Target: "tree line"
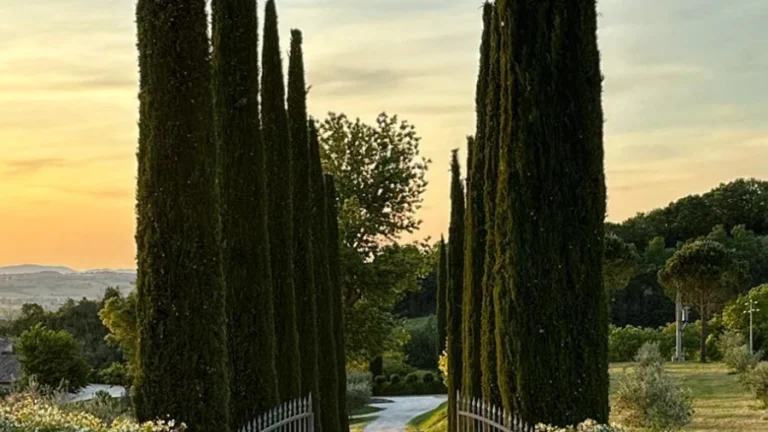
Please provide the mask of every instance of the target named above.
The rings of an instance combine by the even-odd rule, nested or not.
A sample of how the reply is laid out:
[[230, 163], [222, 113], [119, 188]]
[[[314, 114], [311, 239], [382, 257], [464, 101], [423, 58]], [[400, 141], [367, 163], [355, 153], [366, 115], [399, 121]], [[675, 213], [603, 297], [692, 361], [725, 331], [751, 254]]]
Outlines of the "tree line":
[[205, 0], [137, 1], [137, 19], [140, 75], [139, 168], [137, 196], [137, 315], [138, 333], [133, 401], [138, 420], [169, 417], [186, 423], [191, 431], [234, 431], [257, 415], [284, 401], [311, 393], [318, 406], [318, 428], [328, 431], [348, 430], [345, 406], [344, 348], [336, 194], [333, 178], [323, 173], [316, 123], [307, 117], [301, 32], [292, 31], [287, 91], [284, 82], [275, 1], [266, 2], [262, 52], [259, 57], [257, 6], [252, 0], [213, 0], [212, 5], [212, 34], [208, 38]]

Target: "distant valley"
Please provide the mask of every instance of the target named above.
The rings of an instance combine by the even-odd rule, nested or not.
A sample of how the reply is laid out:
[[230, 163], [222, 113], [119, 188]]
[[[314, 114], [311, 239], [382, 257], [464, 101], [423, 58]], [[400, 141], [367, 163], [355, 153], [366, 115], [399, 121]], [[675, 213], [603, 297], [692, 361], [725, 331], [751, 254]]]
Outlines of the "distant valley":
[[135, 270], [111, 269], [101, 269], [79, 272], [66, 267], [56, 266], [46, 266], [30, 264], [0, 267], [0, 318], [10, 318], [17, 314], [24, 303], [37, 303], [47, 309], [56, 309], [70, 298], [78, 300], [84, 297], [90, 299], [97, 299], [101, 297], [108, 286], [118, 287], [125, 293], [133, 291], [136, 274]]

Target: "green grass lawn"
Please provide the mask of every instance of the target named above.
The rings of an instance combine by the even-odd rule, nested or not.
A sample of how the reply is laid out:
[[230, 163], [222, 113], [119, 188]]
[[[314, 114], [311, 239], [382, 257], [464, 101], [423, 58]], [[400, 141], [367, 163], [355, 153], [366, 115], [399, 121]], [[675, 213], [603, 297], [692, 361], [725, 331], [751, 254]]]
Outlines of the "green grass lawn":
[[[728, 375], [724, 365], [717, 363], [705, 364], [687, 363], [685, 364], [667, 364], [667, 369], [679, 382], [683, 386], [691, 389], [694, 396], [694, 414], [692, 423], [682, 430], [689, 432], [713, 432], [717, 431], [730, 432], [768, 432], [768, 420], [760, 420], [766, 410], [759, 409], [759, 405], [752, 395], [739, 384], [736, 375]], [[435, 410], [413, 419], [409, 425], [409, 432], [443, 432], [447, 430], [446, 404], [443, 404]], [[631, 364], [613, 364], [610, 371], [612, 380], [611, 395], [615, 392], [615, 384]], [[620, 418], [614, 416], [611, 421], [620, 422]]]
[[349, 422], [350, 426], [350, 432], [362, 432], [367, 425], [378, 418], [375, 414], [370, 416], [364, 416], [360, 417], [350, 418]]

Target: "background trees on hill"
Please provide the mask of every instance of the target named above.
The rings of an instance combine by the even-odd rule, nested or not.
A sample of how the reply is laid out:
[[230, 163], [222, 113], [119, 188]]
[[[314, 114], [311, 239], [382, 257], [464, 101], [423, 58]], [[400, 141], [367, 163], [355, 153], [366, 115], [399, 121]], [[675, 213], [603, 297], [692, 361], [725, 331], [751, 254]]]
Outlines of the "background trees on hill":
[[659, 280], [672, 298], [677, 292], [681, 293], [683, 303], [692, 305], [698, 313], [702, 320], [700, 361], [706, 363], [707, 353], [707, 324], [714, 314], [719, 312], [724, 305], [726, 301], [737, 296], [742, 285], [747, 277], [748, 268], [746, 263], [736, 260], [722, 244], [712, 241], [702, 240], [686, 244], [671, 257], [659, 273]]

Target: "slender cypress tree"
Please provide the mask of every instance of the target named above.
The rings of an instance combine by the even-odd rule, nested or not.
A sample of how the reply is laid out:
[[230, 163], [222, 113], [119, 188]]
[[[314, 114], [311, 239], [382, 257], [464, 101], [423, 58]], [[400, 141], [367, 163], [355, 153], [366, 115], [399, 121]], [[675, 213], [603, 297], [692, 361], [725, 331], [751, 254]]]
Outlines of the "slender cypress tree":
[[484, 194], [485, 181], [486, 125], [486, 104], [490, 55], [490, 29], [493, 6], [486, 2], [484, 6], [483, 15], [484, 27], [480, 51], [480, 61], [476, 92], [476, 133], [468, 167], [466, 223], [465, 256], [462, 329], [463, 367], [463, 379], [462, 392], [469, 396], [482, 397], [481, 376], [481, 321], [483, 301], [482, 282], [485, 268], [484, 264], [486, 244], [486, 224]]
[[497, 234], [497, 259], [500, 272], [496, 311], [503, 326], [497, 329], [498, 354], [511, 346], [511, 358], [499, 359], [499, 380], [504, 405], [515, 409], [529, 423], [542, 422], [558, 425], [575, 424], [589, 417], [603, 423], [608, 419], [607, 306], [602, 276], [605, 200], [602, 135], [601, 78], [596, 32], [597, 25], [595, 0], [550, 1], [500, 0], [496, 6], [504, 18], [504, 28], [510, 49], [502, 49], [506, 71], [502, 79], [511, 85], [502, 115], [501, 159], [499, 169]]
[[213, 110], [207, 17], [204, 0], [138, 0], [137, 15], [140, 79], [140, 106], [137, 202], [137, 275], [139, 339], [138, 360], [134, 402], [137, 418], [142, 421], [169, 417], [186, 423], [192, 432], [229, 431], [229, 399], [225, 299], [221, 262], [219, 196], [217, 177], [217, 150], [214, 140]]
[[454, 150], [452, 154], [451, 169], [452, 176], [451, 187], [451, 214], [449, 230], [448, 255], [447, 308], [448, 325], [447, 340], [448, 366], [449, 432], [457, 431], [455, 410], [456, 406], [456, 392], [461, 389], [462, 381], [462, 342], [461, 337], [464, 258], [465, 226], [465, 199], [458, 159], [458, 151]]
[[317, 315], [311, 244], [311, 229], [307, 222], [312, 216], [312, 209], [310, 203], [310, 175], [308, 125], [306, 90], [302, 45], [302, 34], [300, 30], [292, 30], [288, 85], [288, 110], [291, 133], [293, 172], [292, 192], [293, 200], [294, 275], [298, 276], [294, 280], [301, 361], [301, 391], [303, 395], [310, 393], [316, 398], [320, 397], [319, 390]]
[[266, 179], [263, 147], [260, 133], [258, 38], [257, 5], [251, 0], [212, 0], [214, 86], [216, 137], [219, 148], [224, 275], [227, 295], [228, 339], [230, 382], [230, 418], [232, 429], [236, 430], [259, 414], [277, 405], [277, 379], [275, 365], [275, 343], [267, 219]]
[[314, 274], [316, 293], [317, 317], [317, 327], [319, 335], [319, 346], [318, 357], [320, 365], [320, 386], [321, 390], [319, 411], [321, 427], [325, 431], [337, 431], [341, 430], [339, 415], [338, 388], [339, 388], [336, 359], [335, 334], [335, 325], [333, 317], [333, 307], [328, 257], [328, 235], [327, 210], [325, 188], [320, 157], [318, 135], [314, 122], [310, 119], [310, 172], [312, 211], [312, 244], [314, 263]]
[[499, 43], [500, 45], [498, 17], [494, 6], [492, 10], [491, 25], [491, 37], [489, 55], [488, 83], [486, 98], [485, 151], [484, 205], [486, 218], [486, 241], [483, 279], [482, 284], [481, 345], [482, 394], [483, 400], [496, 404], [501, 403], [497, 379], [494, 300], [495, 268], [495, 255], [496, 243], [494, 234], [496, 186], [498, 171], [499, 106], [501, 94], [501, 84], [499, 80]]
[[439, 248], [439, 257], [437, 267], [437, 302], [436, 309], [438, 333], [438, 355], [441, 355], [446, 348], [447, 334], [447, 309], [448, 305], [447, 300], [447, 256], [446, 245], [443, 237], [441, 236]]
[[279, 42], [277, 15], [274, 0], [267, 0], [264, 31], [262, 90], [262, 129], [265, 146], [268, 175], [267, 186], [269, 208], [268, 219], [275, 318], [275, 332], [277, 340], [277, 369], [280, 399], [284, 401], [299, 397], [301, 393], [301, 381], [299, 352], [293, 271], [293, 239], [292, 190], [292, 157], [290, 133], [285, 103], [285, 91]]
[[328, 238], [328, 257], [331, 293], [332, 299], [335, 336], [336, 358], [338, 377], [338, 394], [339, 416], [341, 431], [349, 431], [346, 403], [346, 358], [344, 336], [344, 320], [342, 302], [341, 271], [339, 254], [340, 250], [338, 220], [337, 195], [333, 175], [325, 175], [325, 183], [327, 214]]

